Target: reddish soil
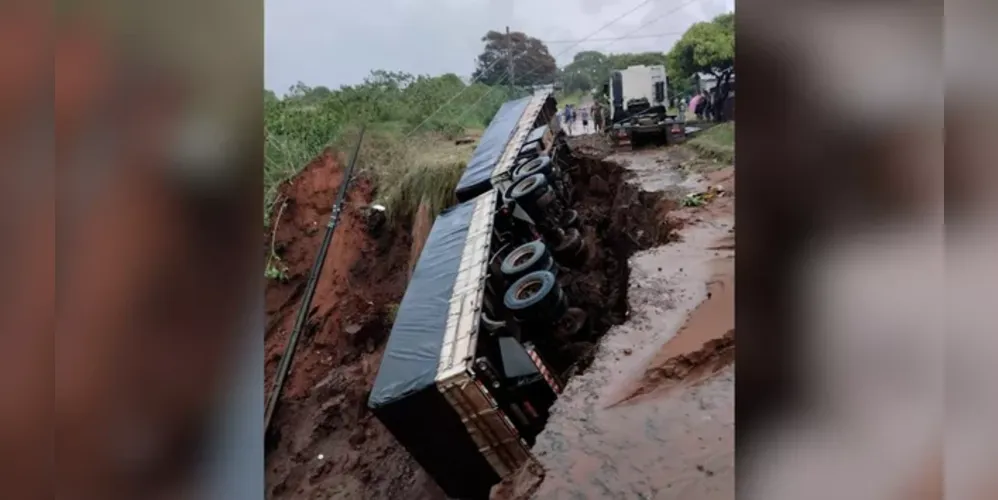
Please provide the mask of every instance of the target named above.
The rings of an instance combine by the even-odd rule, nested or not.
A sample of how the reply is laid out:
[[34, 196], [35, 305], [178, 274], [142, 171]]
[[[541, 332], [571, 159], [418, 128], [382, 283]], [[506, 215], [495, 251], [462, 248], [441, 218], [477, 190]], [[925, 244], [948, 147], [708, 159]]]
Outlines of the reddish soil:
[[[266, 483], [269, 499], [342, 498], [440, 498], [435, 486], [390, 434], [366, 409], [367, 394], [378, 368], [391, 323], [390, 315], [403, 295], [407, 279], [411, 239], [405, 228], [372, 236], [362, 208], [373, 199], [372, 185], [366, 178], [355, 179], [327, 255], [311, 307], [311, 315], [302, 335], [268, 438]], [[266, 290], [267, 329], [265, 339], [267, 393], [295, 321], [309, 273], [325, 233], [325, 228], [343, 173], [332, 151], [327, 151], [280, 191], [287, 206], [277, 211], [275, 248], [287, 270], [287, 282], [269, 280]], [[265, 239], [268, 246], [273, 235], [268, 231]]]
[[[734, 255], [727, 252], [735, 250], [733, 228], [728, 235], [707, 248], [713, 251], [712, 276], [707, 285], [707, 298], [692, 311], [686, 322], [671, 340], [665, 343], [652, 360], [646, 371], [621, 402], [634, 402], [646, 396], [654, 395], [659, 398], [674, 387], [694, 385], [734, 362], [735, 352], [734, 319]], [[701, 207], [688, 207], [674, 211], [671, 217], [686, 222], [700, 222], [734, 214], [734, 173], [732, 167], [704, 174], [704, 180], [714, 194], [710, 202]], [[721, 258], [721, 252], [727, 254]]]
[[429, 203], [424, 199], [420, 204], [414, 217], [412, 233], [412, 244], [410, 252], [409, 265], [409, 278], [417, 262], [431, 230], [433, 222], [430, 212]]

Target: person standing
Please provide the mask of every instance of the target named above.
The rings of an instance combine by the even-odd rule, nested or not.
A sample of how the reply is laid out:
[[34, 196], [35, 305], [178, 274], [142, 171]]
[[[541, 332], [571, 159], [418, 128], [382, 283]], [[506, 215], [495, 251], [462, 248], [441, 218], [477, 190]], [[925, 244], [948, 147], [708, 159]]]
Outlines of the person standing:
[[698, 120], [702, 119], [703, 109], [703, 103], [702, 105], [703, 98], [702, 94], [697, 93], [690, 101], [690, 111], [694, 113]]
[[598, 133], [602, 132], [603, 128], [603, 114], [602, 107], [599, 103], [595, 103], [593, 107], [593, 112], [594, 132]]
[[584, 134], [588, 131], [589, 114], [589, 107], [583, 107], [580, 112], [582, 124], [582, 130]]
[[705, 89], [702, 94], [701, 106], [703, 110], [701, 114], [703, 119], [711, 120], [712, 112], [712, 106], [711, 93]]
[[575, 119], [573, 106], [569, 105], [566, 105], [564, 113], [565, 114], [566, 128], [569, 135], [573, 134], [572, 133], [573, 125]]

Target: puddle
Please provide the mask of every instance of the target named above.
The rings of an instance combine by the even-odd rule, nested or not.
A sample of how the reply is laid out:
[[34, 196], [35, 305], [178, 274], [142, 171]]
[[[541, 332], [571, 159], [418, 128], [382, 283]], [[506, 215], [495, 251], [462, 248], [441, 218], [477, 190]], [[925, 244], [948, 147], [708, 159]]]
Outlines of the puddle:
[[681, 164], [690, 160], [689, 153], [679, 148], [667, 148], [663, 149], [652, 149], [618, 153], [608, 157], [607, 161], [617, 162], [625, 166], [635, 177], [635, 181], [643, 190], [663, 193], [668, 197], [678, 197], [701, 186], [702, 182], [699, 176], [685, 176], [678, 168]]
[[633, 404], [614, 405], [631, 393], [635, 382], [660, 353], [660, 349], [680, 328], [694, 309], [706, 299], [707, 287], [714, 270], [712, 245], [727, 234], [730, 221], [722, 221], [686, 228], [683, 241], [640, 253], [633, 257], [629, 295], [633, 310], [626, 323], [609, 330], [590, 369], [572, 380], [559, 399], [544, 431], [538, 437], [533, 451], [546, 469], [546, 478], [533, 498], [710, 498], [711, 491], [730, 499], [733, 494], [734, 384], [733, 367], [729, 366], [701, 384], [679, 388], [668, 397], [649, 397]]
[[667, 398], [644, 402], [639, 405], [602, 409], [599, 400], [581, 402], [589, 411], [567, 410], [565, 415], [557, 414], [534, 448], [538, 458], [547, 470], [545, 479], [533, 498], [542, 499], [610, 498], [617, 499], [732, 499], [734, 494], [734, 367], [729, 366], [704, 383]]

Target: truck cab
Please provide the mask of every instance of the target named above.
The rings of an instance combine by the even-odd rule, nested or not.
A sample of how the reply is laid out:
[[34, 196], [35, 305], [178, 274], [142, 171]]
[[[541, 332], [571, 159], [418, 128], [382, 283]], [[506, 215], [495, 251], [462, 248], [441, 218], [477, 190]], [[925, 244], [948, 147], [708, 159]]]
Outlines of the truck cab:
[[607, 128], [613, 140], [618, 143], [626, 140], [633, 146], [644, 140], [662, 139], [666, 144], [683, 140], [685, 136], [685, 128], [678, 116], [667, 114], [668, 102], [668, 83], [665, 67], [661, 65], [639, 65], [613, 71], [608, 82], [604, 87], [609, 103], [609, 124]]
[[613, 123], [617, 123], [634, 116], [654, 113], [660, 110], [663, 115], [666, 111], [668, 99], [667, 78], [664, 66], [660, 65], [650, 66], [640, 65], [612, 71], [608, 88], [610, 107], [610, 117]]

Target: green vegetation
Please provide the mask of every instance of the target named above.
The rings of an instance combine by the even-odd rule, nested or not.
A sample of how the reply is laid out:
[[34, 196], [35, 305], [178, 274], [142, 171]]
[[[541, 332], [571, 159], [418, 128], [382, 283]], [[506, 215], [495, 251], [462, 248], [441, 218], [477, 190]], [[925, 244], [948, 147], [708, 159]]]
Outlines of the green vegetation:
[[681, 206], [686, 207], [701, 207], [707, 203], [706, 193], [691, 193], [681, 199]]
[[669, 96], [691, 95], [696, 88], [698, 73], [711, 74], [721, 82], [734, 71], [734, 16], [732, 12], [715, 17], [712, 21], [696, 23], [689, 28], [671, 50], [659, 52], [608, 54], [597, 51], [585, 51], [577, 53], [571, 62], [560, 71], [559, 78], [567, 94], [593, 88], [596, 93], [601, 93], [602, 87], [608, 83], [612, 70], [637, 65], [663, 65], [667, 67]]
[[[636, 65], [668, 65], [665, 52], [624, 53], [618, 54], [606, 54], [596, 51], [584, 51], [576, 54], [572, 62], [563, 68], [560, 76], [565, 93], [580, 92], [591, 88], [597, 93], [601, 93], [603, 85], [608, 84], [611, 72], [616, 69], [620, 69]], [[670, 89], [670, 93], [674, 93], [677, 89]], [[670, 74], [670, 87], [672, 83]]]
[[[264, 94], [265, 110], [264, 221], [266, 226], [275, 205], [278, 186], [295, 175], [329, 145], [341, 152], [350, 151], [361, 124], [367, 124], [368, 128], [357, 167], [387, 189], [379, 189], [379, 199], [389, 210], [389, 217], [404, 216], [413, 212], [418, 201], [426, 194], [434, 207], [442, 208], [449, 204], [450, 193], [473, 147], [454, 148], [452, 139], [471, 130], [482, 130], [501, 105], [513, 96], [507, 87], [492, 87], [479, 83], [468, 86], [453, 74], [431, 77], [375, 70], [363, 84], [332, 90], [298, 83], [281, 99], [269, 91]], [[436, 110], [461, 93], [458, 97], [434, 114]], [[421, 178], [417, 181], [412, 178], [418, 173]]]
[[667, 70], [671, 79], [682, 80], [682, 85], [693, 85], [698, 74], [703, 73], [713, 75], [719, 84], [726, 83], [734, 71], [735, 43], [734, 13], [726, 13], [718, 16], [708, 22], [700, 22], [692, 25], [670, 51], [667, 56], [668, 65]]
[[566, 105], [579, 105], [586, 93], [580, 90], [569, 92], [558, 92], [555, 96], [559, 107], [562, 107]]
[[735, 143], [735, 126], [734, 122], [727, 122], [712, 127], [706, 130], [689, 140], [687, 145], [702, 155], [709, 157], [725, 163], [731, 163], [734, 161]]
[[[264, 91], [265, 117], [264, 221], [267, 225], [277, 202], [278, 187], [297, 173], [328, 146], [344, 153], [351, 150], [361, 123], [368, 126], [358, 166], [376, 182], [377, 202], [386, 206], [390, 220], [406, 219], [415, 212], [421, 200], [428, 200], [434, 214], [453, 202], [453, 189], [475, 145], [454, 146], [454, 137], [482, 131], [503, 102], [523, 94], [526, 89], [516, 90], [507, 87], [508, 59], [511, 50], [517, 86], [528, 86], [560, 82], [559, 103], [579, 103], [588, 89], [599, 95], [612, 70], [638, 64], [668, 66], [670, 95], [689, 94], [694, 87], [696, 73], [710, 73], [722, 78], [734, 71], [734, 14], [725, 14], [707, 22], [693, 24], [671, 51], [628, 54], [605, 54], [595, 51], [579, 52], [571, 63], [559, 70], [544, 43], [519, 31], [507, 34], [491, 31], [482, 38], [483, 51], [476, 62], [475, 77], [481, 82], [468, 85], [454, 73], [433, 77], [378, 70], [360, 84], [335, 90], [298, 83], [281, 99], [271, 91]], [[690, 141], [691, 146], [720, 159], [733, 155], [733, 125], [720, 126]]]
[[489, 31], [481, 40], [485, 45], [483, 52], [478, 56], [473, 78], [488, 85], [502, 85], [508, 83], [510, 59], [513, 64], [513, 77], [516, 85], [540, 85], [553, 83], [558, 75], [558, 69], [556, 61], [542, 41], [521, 32], [511, 32], [509, 35], [495, 31]]

